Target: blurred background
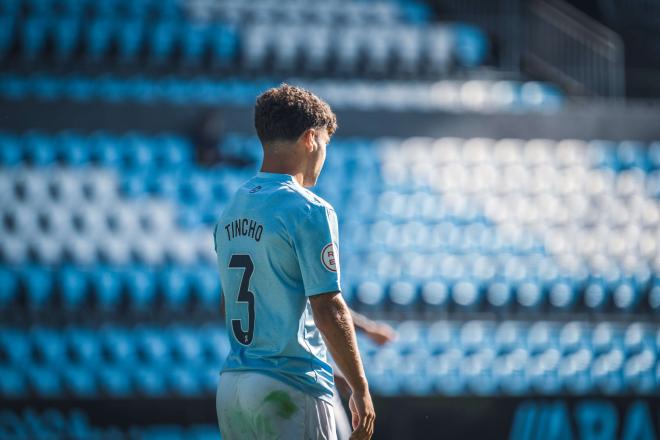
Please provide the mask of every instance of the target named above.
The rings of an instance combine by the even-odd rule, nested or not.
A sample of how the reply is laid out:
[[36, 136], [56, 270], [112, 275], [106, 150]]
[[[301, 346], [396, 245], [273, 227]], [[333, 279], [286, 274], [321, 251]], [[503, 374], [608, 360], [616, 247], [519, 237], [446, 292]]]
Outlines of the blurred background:
[[252, 104], [259, 93], [284, 81], [309, 88], [332, 105], [340, 121], [316, 192], [334, 205], [339, 215], [343, 293], [351, 306], [371, 318], [388, 321], [400, 333], [396, 342], [380, 347], [361, 337], [360, 344], [378, 415], [375, 438], [654, 439], [659, 435], [660, 413], [660, 105], [660, 2], [656, 0], [249, 0], [0, 0], [0, 439], [218, 438], [214, 396], [219, 372], [229, 346], [220, 316], [220, 292], [212, 241], [212, 225], [235, 189], [259, 168], [262, 150], [253, 130]]

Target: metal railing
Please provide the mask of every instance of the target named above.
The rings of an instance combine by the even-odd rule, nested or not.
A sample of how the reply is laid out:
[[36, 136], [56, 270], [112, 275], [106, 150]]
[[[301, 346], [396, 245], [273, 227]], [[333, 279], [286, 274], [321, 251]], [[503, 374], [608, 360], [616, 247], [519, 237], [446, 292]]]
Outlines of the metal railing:
[[561, 0], [534, 0], [527, 5], [522, 54], [522, 61], [525, 69], [560, 84], [571, 93], [579, 95], [609, 97], [613, 98], [624, 97], [625, 92], [623, 43], [617, 34]]
[[521, 14], [521, 0], [430, 0], [440, 9], [439, 18], [445, 20], [465, 21], [476, 24], [487, 32], [494, 40], [497, 45], [495, 62], [501, 70], [518, 72], [520, 66]]

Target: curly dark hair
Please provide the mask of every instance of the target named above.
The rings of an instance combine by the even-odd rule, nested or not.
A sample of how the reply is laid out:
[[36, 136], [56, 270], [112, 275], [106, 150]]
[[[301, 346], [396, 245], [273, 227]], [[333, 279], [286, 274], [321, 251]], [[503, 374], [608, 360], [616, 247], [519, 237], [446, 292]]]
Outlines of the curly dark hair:
[[279, 87], [269, 89], [256, 99], [254, 121], [258, 137], [263, 144], [279, 141], [295, 141], [302, 133], [311, 128], [326, 128], [330, 136], [337, 130], [336, 116], [332, 111], [329, 105], [312, 93], [304, 89], [283, 83]]

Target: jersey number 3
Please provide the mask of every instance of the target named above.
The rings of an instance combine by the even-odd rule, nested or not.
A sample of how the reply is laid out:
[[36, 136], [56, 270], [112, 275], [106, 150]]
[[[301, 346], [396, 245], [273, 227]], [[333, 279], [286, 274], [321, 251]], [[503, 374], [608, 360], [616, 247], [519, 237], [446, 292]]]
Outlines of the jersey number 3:
[[230, 260], [229, 268], [243, 268], [244, 270], [240, 285], [237, 301], [247, 303], [248, 309], [248, 326], [247, 331], [243, 330], [241, 319], [231, 319], [233, 333], [237, 341], [243, 345], [249, 345], [253, 338], [255, 320], [254, 305], [254, 293], [249, 290], [249, 284], [254, 268], [252, 260], [249, 255], [239, 254], [233, 254]]

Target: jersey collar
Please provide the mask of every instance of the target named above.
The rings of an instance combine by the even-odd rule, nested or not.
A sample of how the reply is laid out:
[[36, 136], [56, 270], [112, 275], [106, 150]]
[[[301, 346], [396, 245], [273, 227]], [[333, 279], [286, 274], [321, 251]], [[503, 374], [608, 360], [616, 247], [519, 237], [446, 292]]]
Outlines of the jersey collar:
[[258, 171], [256, 175], [257, 178], [267, 179], [271, 181], [284, 182], [290, 182], [295, 184], [299, 184], [292, 175], [280, 173], [274, 173]]

